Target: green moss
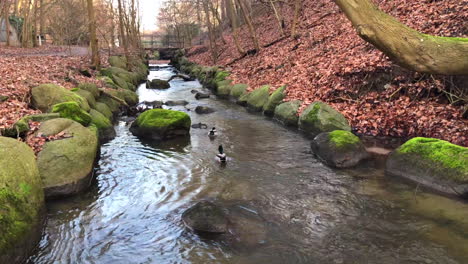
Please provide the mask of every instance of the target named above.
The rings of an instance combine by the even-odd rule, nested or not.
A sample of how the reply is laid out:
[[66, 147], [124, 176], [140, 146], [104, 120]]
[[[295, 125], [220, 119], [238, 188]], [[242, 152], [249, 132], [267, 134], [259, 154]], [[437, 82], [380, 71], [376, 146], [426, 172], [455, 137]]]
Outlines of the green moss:
[[103, 81], [106, 85], [106, 87], [114, 89], [117, 89], [118, 87], [116, 83], [109, 77], [105, 76], [99, 76], [101, 77], [97, 77], [97, 79]]
[[53, 84], [45, 84], [32, 88], [31, 92], [32, 96], [32, 105], [43, 112], [47, 112], [50, 111], [51, 107], [56, 104], [71, 101], [77, 102], [85, 111], [89, 111], [90, 107], [86, 99], [60, 86]]
[[99, 88], [95, 85], [97, 84], [91, 83], [80, 83], [78, 86], [79, 89], [88, 91], [89, 92], [96, 98], [99, 97], [100, 93]]
[[168, 127], [168, 128], [181, 126], [186, 128], [190, 128], [191, 122], [189, 115], [183, 112], [163, 109], [153, 109], [144, 112], [138, 117], [136, 121], [138, 126], [144, 128], [161, 128]]
[[90, 112], [90, 114], [92, 118], [92, 124], [93, 124], [99, 129], [106, 129], [113, 126], [112, 125], [111, 121], [108, 118], [98, 111], [93, 109], [91, 109]]
[[117, 89], [119, 90], [114, 90], [108, 91], [108, 93], [123, 100], [129, 105], [134, 105], [138, 103], [138, 96], [135, 92], [127, 90], [121, 89]]
[[103, 95], [98, 98], [97, 101], [98, 103], [102, 103], [106, 105], [111, 111], [112, 113], [116, 113], [119, 112], [121, 104], [121, 103], [103, 94]]
[[127, 61], [126, 57], [122, 56], [110, 56], [109, 59], [109, 63], [111, 66], [120, 68], [125, 69], [127, 68]]
[[75, 93], [85, 99], [90, 107], [90, 108], [94, 108], [96, 103], [96, 102], [95, 98], [91, 92], [84, 90], [76, 88]]
[[416, 154], [431, 161], [442, 165], [443, 167], [458, 170], [460, 175], [465, 174], [464, 178], [468, 176], [468, 148], [449, 143], [449, 142], [437, 139], [431, 138], [416, 137], [408, 141], [397, 149], [397, 153], [410, 154]]
[[247, 84], [235, 84], [231, 89], [230, 95], [235, 98], [238, 98], [245, 94], [247, 94], [246, 93], [248, 86]]
[[278, 120], [287, 126], [297, 126], [299, 117], [298, 116], [298, 110], [302, 104], [302, 101], [298, 100], [293, 100], [295, 101], [291, 101], [280, 104], [275, 108], [274, 114], [274, 118]]
[[214, 79], [215, 80], [213, 81], [218, 82], [225, 80], [230, 75], [229, 72], [225, 71], [219, 71], [215, 74]]
[[421, 34], [422, 36], [426, 38], [426, 40], [440, 41], [451, 42], [460, 42], [464, 43], [468, 42], [468, 38], [454, 37], [446, 37], [434, 36], [426, 34]]
[[277, 89], [272, 93], [267, 102], [263, 107], [263, 110], [265, 113], [270, 115], [274, 113], [275, 109], [283, 100], [285, 96], [284, 93], [286, 86], [281, 86], [281, 87]]
[[135, 85], [138, 83], [138, 74], [130, 72], [124, 69], [116, 67], [108, 67], [110, 68], [105, 68], [101, 69], [101, 75], [106, 76], [114, 80], [115, 82], [114, 76], [116, 76], [125, 80], [126, 81]]
[[261, 111], [266, 103], [268, 102], [269, 96], [270, 96], [269, 91], [270, 86], [269, 85], [265, 85], [260, 88], [253, 91], [251, 93], [247, 101], [247, 103], [249, 107], [256, 111]]
[[105, 104], [101, 102], [98, 102], [97, 101], [95, 110], [96, 110], [102, 114], [107, 118], [110, 120], [112, 120], [113, 116], [113, 114], [109, 107]]
[[79, 105], [75, 102], [66, 102], [64, 103], [57, 104], [53, 106], [52, 111], [54, 113], [60, 113], [60, 117], [70, 119], [78, 122], [84, 126], [88, 126], [92, 119], [90, 115], [86, 112], [81, 109]]
[[352, 131], [345, 117], [339, 112], [330, 106], [325, 103], [318, 101], [320, 102], [315, 102], [308, 106], [302, 113], [299, 119], [299, 123], [300, 129], [307, 132], [311, 134], [311, 136], [315, 136], [323, 132], [330, 132], [335, 130], [339, 130]]
[[355, 135], [348, 131], [338, 130], [334, 130], [336, 131], [333, 131], [328, 134], [330, 142], [334, 145], [335, 148], [340, 148], [340, 149], [349, 147], [359, 143], [360, 139]]

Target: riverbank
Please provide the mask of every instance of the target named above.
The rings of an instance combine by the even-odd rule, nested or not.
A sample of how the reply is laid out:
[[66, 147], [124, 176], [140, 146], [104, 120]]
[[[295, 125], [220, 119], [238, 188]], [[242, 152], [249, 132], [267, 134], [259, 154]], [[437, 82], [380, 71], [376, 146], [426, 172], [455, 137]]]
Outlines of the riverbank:
[[[417, 136], [438, 138], [463, 146], [468, 146], [468, 129], [466, 93], [462, 88], [468, 86], [467, 77], [433, 76], [410, 72], [395, 65], [379, 51], [358, 37], [350, 23], [333, 2], [323, 0], [315, 1], [302, 1], [303, 7], [299, 21], [298, 38], [282, 38], [275, 16], [269, 12], [256, 18], [254, 22], [262, 49], [257, 54], [240, 58], [233, 40], [231, 32], [224, 32], [225, 45], [218, 39], [218, 47], [221, 52], [215, 64], [223, 67], [228, 70], [234, 83], [245, 83], [252, 90], [268, 84], [272, 91], [286, 84], [286, 101], [301, 100], [300, 113], [313, 101], [323, 101], [339, 111], [349, 120], [354, 130], [359, 134], [408, 138]], [[468, 33], [465, 25], [468, 18], [467, 12], [458, 12], [466, 8], [463, 2], [452, 0], [448, 0], [409, 4], [402, 0], [395, 1], [378, 1], [379, 7], [411, 27], [428, 34], [458, 37], [467, 37]], [[191, 48], [186, 55], [192, 61], [205, 66], [214, 65], [208, 45]], [[245, 26], [239, 29], [239, 39], [244, 50], [250, 50], [254, 47], [250, 40], [248, 30]], [[286, 28], [290, 27], [293, 11], [293, 5], [281, 5]]]
[[[111, 56], [104, 65], [108, 66], [96, 71], [85, 67], [85, 57], [60, 58], [50, 54], [31, 60], [37, 62], [57, 63], [57, 65], [27, 65], [35, 75], [26, 79], [32, 87], [28, 87], [21, 77], [1, 91], [7, 96], [1, 106], [5, 114], [3, 121], [5, 126], [1, 128], [0, 145], [3, 154], [0, 158], [0, 196], [1, 204], [0, 227], [2, 233], [0, 240], [0, 258], [1, 262], [22, 263], [30, 252], [35, 247], [44, 217], [43, 213], [44, 200], [59, 199], [72, 196], [88, 189], [94, 176], [94, 169], [101, 145], [115, 137], [115, 133], [113, 124], [120, 113], [129, 110], [138, 103], [138, 97], [135, 92], [139, 84], [146, 79], [148, 72], [147, 62], [138, 55], [127, 57]], [[11, 60], [4, 58], [7, 62], [15, 64], [25, 57], [15, 57]], [[11, 112], [12, 104], [23, 111]], [[12, 72], [6, 82], [10, 82], [16, 75]], [[38, 74], [33, 66], [38, 67], [42, 75]], [[4, 72], [15, 70], [1, 67]], [[25, 70], [18, 75], [24, 78]], [[18, 103], [21, 96], [24, 101]], [[48, 71], [49, 67], [55, 70]]]

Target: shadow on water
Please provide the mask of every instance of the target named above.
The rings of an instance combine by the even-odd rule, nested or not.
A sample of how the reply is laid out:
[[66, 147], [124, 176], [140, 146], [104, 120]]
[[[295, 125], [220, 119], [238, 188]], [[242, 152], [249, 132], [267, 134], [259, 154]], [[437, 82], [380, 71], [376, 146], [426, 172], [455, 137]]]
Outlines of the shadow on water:
[[[219, 135], [213, 140], [207, 136], [208, 129], [192, 129], [190, 137], [164, 142], [141, 141], [129, 132], [129, 123], [123, 118], [116, 126], [117, 137], [102, 146], [101, 156], [96, 171], [96, 181], [90, 191], [72, 198], [48, 203], [48, 221], [37, 253], [29, 259], [31, 263], [279, 263], [465, 263], [468, 258], [468, 207], [466, 203], [438, 196], [384, 175], [381, 161], [370, 161], [355, 169], [333, 170], [318, 162], [310, 152], [310, 140], [260, 115], [249, 114], [247, 110], [230, 102], [213, 98], [196, 100], [190, 90], [206, 91], [198, 81], [186, 82], [178, 79], [171, 81], [171, 88], [163, 91], [146, 89], [143, 84], [138, 90], [140, 101], [187, 100], [189, 105], [170, 107], [190, 114], [193, 123], [203, 123], [218, 129]], [[200, 236], [186, 229], [181, 220], [181, 214], [192, 205], [203, 199], [213, 200], [228, 209], [230, 217], [229, 232], [216, 238]], [[151, 71], [149, 78], [169, 79], [174, 73], [174, 68], [161, 67], [156, 71]], [[221, 143], [230, 159], [225, 167], [221, 167], [214, 158]], [[199, 105], [211, 106], [217, 112], [199, 116], [192, 110]]]

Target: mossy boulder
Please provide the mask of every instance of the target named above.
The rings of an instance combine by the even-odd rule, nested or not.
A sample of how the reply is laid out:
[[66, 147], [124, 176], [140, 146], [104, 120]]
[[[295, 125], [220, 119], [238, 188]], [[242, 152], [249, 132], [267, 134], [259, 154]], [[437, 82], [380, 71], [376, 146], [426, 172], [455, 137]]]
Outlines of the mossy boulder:
[[0, 248], [0, 263], [23, 263], [39, 241], [41, 234], [43, 218], [45, 209], [44, 200], [44, 195], [35, 156], [32, 150], [24, 143], [12, 138], [0, 137]]
[[351, 131], [349, 124], [345, 117], [339, 112], [330, 106], [324, 103], [319, 101], [320, 102], [315, 102], [308, 106], [302, 113], [299, 118], [299, 126], [300, 130], [304, 131], [310, 135], [314, 137], [319, 134], [323, 132], [329, 132], [337, 130]]
[[117, 89], [118, 87], [118, 86], [110, 77], [104, 76], [99, 76], [101, 77], [97, 77], [97, 79], [103, 81], [106, 85], [106, 87], [114, 89]]
[[50, 141], [47, 142], [37, 156], [38, 169], [44, 185], [45, 196], [49, 198], [72, 195], [82, 191], [89, 187], [90, 182], [93, 172], [93, 168], [98, 148], [98, 139], [94, 130], [87, 128], [76, 122], [69, 119], [60, 118], [44, 122], [36, 135], [52, 136], [63, 132], [66, 138]]
[[100, 102], [98, 102], [97, 101], [95, 110], [96, 110], [102, 114], [108, 119], [112, 121], [113, 119], [113, 114], [109, 107], [104, 103]]
[[121, 103], [116, 100], [115, 100], [104, 94], [97, 99], [97, 103], [102, 103], [106, 105], [110, 109], [112, 113], [118, 113], [120, 110]]
[[166, 89], [170, 88], [170, 85], [168, 81], [158, 79], [154, 79], [149, 82], [147, 82], [147, 88], [150, 89]]
[[217, 71], [214, 77], [214, 80], [212, 80], [216, 83], [227, 79], [229, 76], [230, 75], [229, 72], [221, 70], [222, 71]]
[[116, 133], [113, 125], [111, 121], [104, 115], [98, 111], [91, 108], [90, 113], [90, 114], [92, 118], [92, 124], [95, 125], [98, 130], [98, 133], [100, 142], [105, 142], [112, 139], [116, 136]]
[[90, 124], [92, 118], [91, 117], [87, 112], [81, 109], [79, 104], [75, 102], [67, 102], [63, 103], [57, 104], [52, 107], [52, 112], [55, 113], [59, 113], [60, 117], [70, 119], [78, 122], [84, 126], [86, 126]]
[[113, 67], [117, 67], [123, 69], [127, 69], [127, 61], [126, 57], [122, 56], [110, 56], [108, 60], [110, 65]]
[[275, 108], [274, 115], [274, 119], [278, 120], [281, 123], [287, 126], [293, 126], [293, 127], [298, 125], [299, 116], [298, 115], [298, 111], [301, 105], [302, 105], [302, 101], [298, 100], [293, 100], [295, 101], [291, 101], [280, 104]]
[[225, 80], [216, 83], [216, 94], [220, 97], [226, 97], [230, 96], [231, 90], [233, 86], [231, 83], [233, 81], [229, 80]]
[[115, 81], [114, 76], [120, 77], [121, 78], [127, 82], [131, 83], [135, 85], [138, 83], [138, 75], [135, 73], [130, 72], [124, 69], [116, 67], [111, 67], [107, 68], [101, 69], [101, 74], [110, 78]]
[[231, 96], [235, 98], [238, 98], [245, 94], [247, 94], [246, 93], [248, 86], [247, 84], [236, 84], [231, 88], [230, 95]]
[[80, 83], [77, 88], [81, 89], [79, 90], [84, 90], [90, 92], [94, 97], [95, 98], [99, 97], [100, 93], [99, 89], [96, 84], [92, 83]]
[[119, 90], [110, 90], [106, 92], [114, 96], [123, 100], [129, 105], [134, 105], [138, 103], [138, 96], [135, 92], [127, 90], [121, 89], [117, 89]]
[[264, 114], [268, 116], [273, 116], [275, 112], [275, 108], [282, 102], [285, 97], [284, 92], [286, 88], [286, 86], [281, 86], [272, 93], [268, 99], [268, 101], [264, 104], [263, 109]]
[[315, 137], [311, 144], [312, 151], [315, 153], [318, 158], [331, 167], [340, 168], [347, 168], [355, 166], [363, 160], [368, 158], [369, 155], [360, 139], [349, 131], [335, 130], [336, 131], [322, 133]]
[[74, 92], [83, 98], [85, 98], [87, 101], [90, 108], [95, 108], [96, 101], [94, 95], [90, 92], [86, 90], [81, 89], [77, 88], [79, 89], [74, 90]]
[[265, 85], [260, 88], [255, 90], [251, 92], [247, 100], [247, 106], [251, 109], [255, 111], [262, 111], [265, 104], [267, 103], [270, 96], [269, 91], [270, 86], [269, 85]]
[[180, 136], [185, 136], [189, 135], [191, 124], [191, 120], [188, 114], [183, 112], [163, 109], [153, 109], [144, 112], [133, 122], [130, 131], [135, 135], [144, 138], [158, 140], [168, 139]]
[[38, 86], [31, 89], [31, 102], [33, 107], [42, 111], [43, 112], [49, 112], [52, 108], [53, 105], [70, 101], [78, 103], [81, 108], [85, 111], [89, 111], [90, 107], [87, 100], [75, 93], [60, 86], [53, 84], [43, 84]]
[[452, 144], [446, 141], [430, 138], [417, 137], [408, 141], [390, 154], [387, 160], [386, 167], [386, 172], [390, 175], [398, 176], [408, 179], [421, 185], [445, 194], [459, 196], [468, 198], [468, 148]]
[[123, 79], [117, 76], [114, 76], [113, 79], [115, 84], [120, 88], [133, 91], [136, 90], [136, 86], [131, 83], [129, 83]]

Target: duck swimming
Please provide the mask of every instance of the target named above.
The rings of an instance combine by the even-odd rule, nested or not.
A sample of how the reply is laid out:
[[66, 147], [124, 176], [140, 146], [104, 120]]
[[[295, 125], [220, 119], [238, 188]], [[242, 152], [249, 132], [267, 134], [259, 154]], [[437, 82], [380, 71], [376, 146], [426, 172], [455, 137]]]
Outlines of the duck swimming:
[[218, 148], [219, 153], [216, 156], [217, 160], [221, 163], [226, 163], [227, 161], [227, 157], [225, 153], [224, 152], [223, 147], [221, 144]]
[[[209, 131], [208, 136], [211, 137], [215, 137], [217, 136], [217, 132], [215, 127], [214, 127]], [[221, 146], [220, 146], [221, 148], [223, 147]]]

